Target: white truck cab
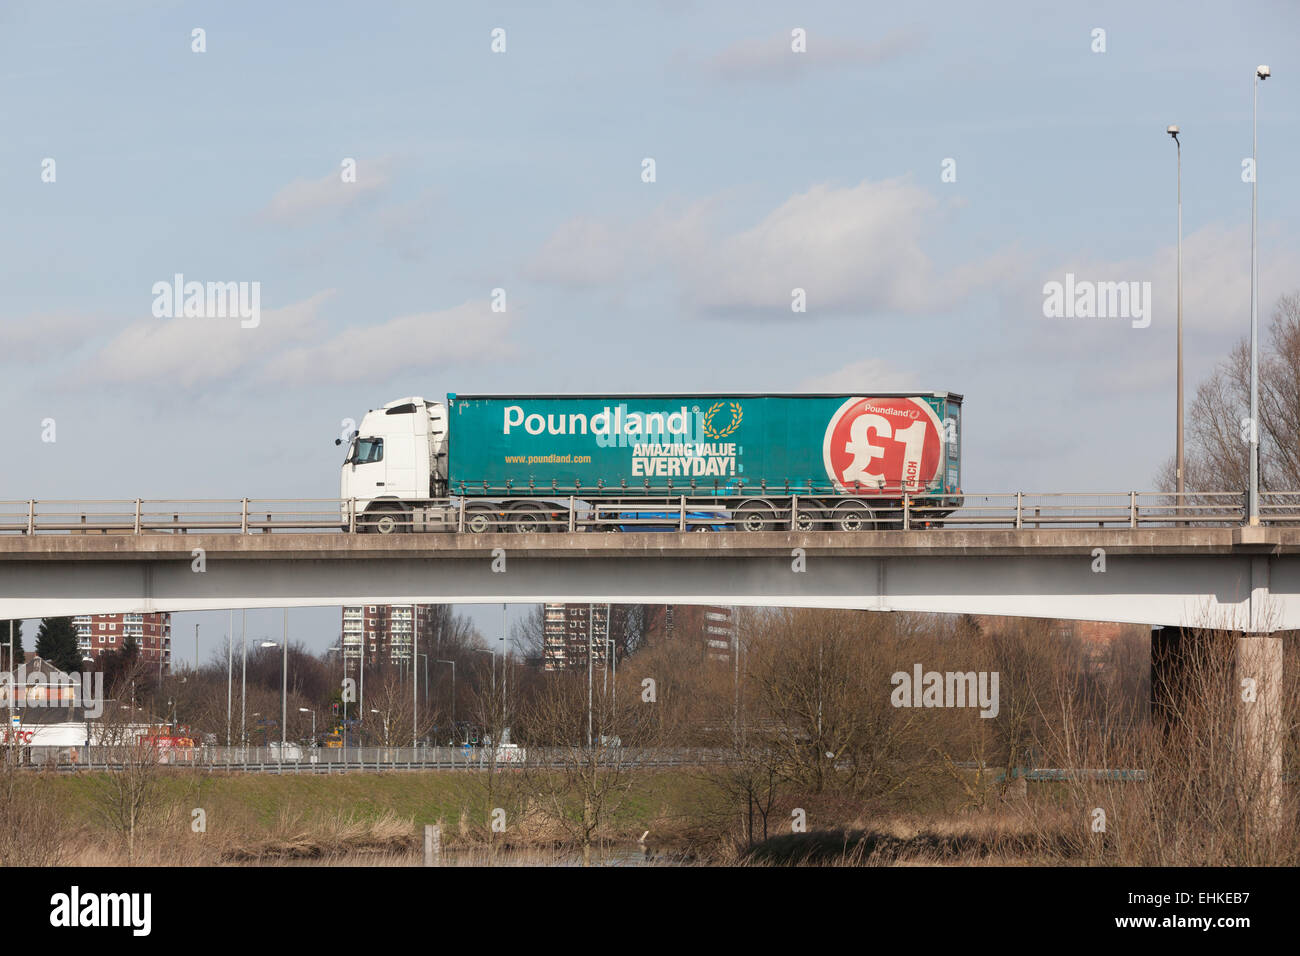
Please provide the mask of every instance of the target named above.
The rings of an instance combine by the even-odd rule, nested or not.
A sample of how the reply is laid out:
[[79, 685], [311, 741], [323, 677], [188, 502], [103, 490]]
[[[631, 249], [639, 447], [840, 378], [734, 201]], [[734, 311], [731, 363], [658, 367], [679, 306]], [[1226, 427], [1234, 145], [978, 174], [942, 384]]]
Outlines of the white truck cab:
[[350, 441], [341, 474], [341, 498], [354, 500], [359, 523], [376, 524], [376, 530], [395, 530], [391, 527], [378, 527], [379, 521], [409, 523], [411, 515], [406, 503], [447, 496], [447, 415], [445, 403], [426, 401], [418, 396], [399, 399], [367, 412]]

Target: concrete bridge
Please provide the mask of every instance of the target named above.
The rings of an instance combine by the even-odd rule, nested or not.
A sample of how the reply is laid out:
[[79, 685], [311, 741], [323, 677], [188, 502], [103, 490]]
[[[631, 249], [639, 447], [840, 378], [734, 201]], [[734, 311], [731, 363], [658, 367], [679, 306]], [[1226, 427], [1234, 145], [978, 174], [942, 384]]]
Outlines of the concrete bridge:
[[937, 529], [854, 533], [793, 531], [627, 534], [560, 533], [498, 534], [185, 533], [0, 535], [0, 619], [95, 613], [423, 602], [481, 603], [549, 601], [761, 605], [971, 613], [1229, 629], [1258, 634], [1300, 628], [1300, 527], [1230, 527]]
[[[1245, 524], [1235, 504], [1185, 527], [1185, 502], [1152, 518], [1132, 493], [1124, 507], [1053, 515], [1015, 495], [1014, 512], [966, 517], [967, 527], [916, 526], [906, 505], [893, 530], [712, 530], [705, 535], [684, 530], [690, 506], [682, 499], [673, 529], [641, 534], [601, 534], [596, 526], [577, 528], [571, 511], [553, 530], [507, 533], [347, 534], [334, 516], [296, 518], [298, 530], [269, 514], [259, 521], [244, 499], [231, 532], [232, 517], [147, 516], [137, 500], [132, 513], [89, 521], [84, 512], [42, 521], [35, 502], [0, 523], [0, 619], [100, 613], [384, 603], [581, 602], [734, 604], [971, 613], [1164, 625], [1153, 645], [1153, 687], [1176, 687], [1187, 657], [1179, 648], [1203, 630], [1235, 632], [1234, 685], [1258, 688], [1249, 702], [1239, 703], [1233, 737], [1249, 758], [1242, 775], [1269, 826], [1277, 821], [1282, 791], [1283, 675], [1281, 630], [1300, 629], [1300, 514], [1292, 500], [1277, 504], [1264, 525]], [[801, 515], [794, 508], [770, 522], [796, 529]]]

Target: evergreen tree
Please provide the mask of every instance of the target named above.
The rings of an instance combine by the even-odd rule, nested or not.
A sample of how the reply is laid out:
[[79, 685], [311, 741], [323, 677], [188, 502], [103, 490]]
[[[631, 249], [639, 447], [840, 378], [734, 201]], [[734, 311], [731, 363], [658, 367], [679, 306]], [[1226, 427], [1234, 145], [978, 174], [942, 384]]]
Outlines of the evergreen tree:
[[126, 683], [136, 672], [139, 660], [140, 647], [135, 637], [132, 635], [127, 637], [119, 650], [107, 652], [100, 656], [100, 668], [104, 674], [105, 685], [111, 695], [118, 699], [128, 694]]
[[[22, 620], [0, 620], [0, 660], [5, 661], [5, 669], [12, 669], [15, 665], [25, 662], [25, 654], [22, 644]], [[12, 622], [13, 628], [14, 661], [10, 662], [8, 658], [9, 650], [10, 625]]]
[[75, 628], [70, 617], [43, 618], [38, 630], [35, 647], [36, 654], [58, 670], [68, 673], [79, 671], [81, 666], [81, 657]]

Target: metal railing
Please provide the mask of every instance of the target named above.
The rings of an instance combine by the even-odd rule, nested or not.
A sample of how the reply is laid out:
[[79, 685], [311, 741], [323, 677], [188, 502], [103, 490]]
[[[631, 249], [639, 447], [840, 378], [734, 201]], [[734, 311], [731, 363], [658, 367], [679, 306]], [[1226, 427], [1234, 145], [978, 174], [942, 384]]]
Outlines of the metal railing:
[[[522, 747], [505, 751], [490, 747], [446, 747], [350, 746], [346, 748], [328, 748], [289, 744], [281, 755], [279, 746], [207, 746], [188, 748], [168, 748], [156, 753], [158, 766], [196, 770], [280, 773], [327, 773], [353, 771], [452, 770], [482, 771], [564, 767], [579, 757], [576, 749]], [[140, 766], [140, 757], [113, 746], [30, 746], [20, 748], [20, 764], [31, 768], [67, 771], [121, 769], [126, 765]], [[734, 756], [723, 750], [691, 749], [597, 748], [593, 755], [598, 762], [628, 767], [662, 768], [722, 763]]]
[[[1233, 527], [1247, 524], [1245, 492], [1225, 492], [1030, 493], [867, 496], [828, 495], [784, 497], [769, 489], [767, 498], [755, 493], [747, 499], [658, 495], [597, 499], [516, 497], [505, 499], [447, 498], [405, 502], [373, 502], [367, 511], [354, 499], [144, 499], [0, 501], [0, 536], [67, 534], [100, 535], [334, 533], [411, 533], [438, 531], [469, 533], [612, 532], [836, 531], [847, 532], [948, 529], [992, 529]], [[1300, 492], [1262, 492], [1260, 512], [1263, 525], [1300, 526]]]

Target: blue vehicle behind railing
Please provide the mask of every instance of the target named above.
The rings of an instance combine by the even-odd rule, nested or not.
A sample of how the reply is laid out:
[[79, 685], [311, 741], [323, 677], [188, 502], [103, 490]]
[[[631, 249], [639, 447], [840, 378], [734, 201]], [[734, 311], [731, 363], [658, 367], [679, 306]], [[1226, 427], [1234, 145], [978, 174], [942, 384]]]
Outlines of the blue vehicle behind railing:
[[[607, 523], [604, 530], [612, 532], [676, 532], [681, 530], [681, 516], [679, 512], [648, 509], [606, 511], [597, 509], [597, 520]], [[719, 532], [731, 530], [732, 516], [728, 509], [686, 510], [685, 515], [685, 530], [693, 532]]]

